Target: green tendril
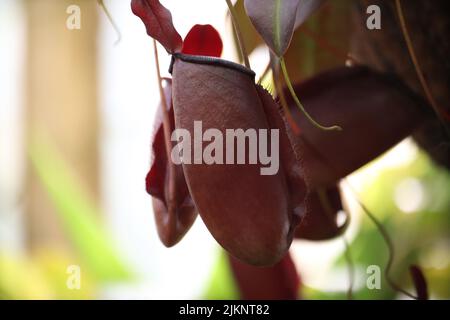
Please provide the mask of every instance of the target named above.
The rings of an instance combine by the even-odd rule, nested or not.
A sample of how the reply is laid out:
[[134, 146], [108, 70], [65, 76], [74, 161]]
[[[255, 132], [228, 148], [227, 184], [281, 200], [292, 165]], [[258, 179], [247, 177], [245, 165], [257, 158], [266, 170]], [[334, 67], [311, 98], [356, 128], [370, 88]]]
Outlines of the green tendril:
[[279, 57], [279, 61], [285, 81], [288, 88], [292, 97], [294, 100], [297, 106], [306, 117], [311, 123], [313, 125], [317, 128], [326, 131], [342, 131], [342, 127], [335, 125], [328, 127], [322, 125], [315, 121], [308, 112], [307, 112], [297, 96], [290, 80], [285, 62], [283, 57]]

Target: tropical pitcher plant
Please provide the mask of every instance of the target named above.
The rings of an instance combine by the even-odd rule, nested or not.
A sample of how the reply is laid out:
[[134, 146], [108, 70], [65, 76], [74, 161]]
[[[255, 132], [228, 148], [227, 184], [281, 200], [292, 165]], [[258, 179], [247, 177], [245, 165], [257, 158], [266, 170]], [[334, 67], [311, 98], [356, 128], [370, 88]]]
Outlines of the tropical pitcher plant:
[[[438, 90], [446, 80], [444, 76], [429, 84], [424, 77], [420, 65], [404, 67], [398, 64], [391, 70], [384, 68], [367, 53], [374, 48], [380, 36], [367, 36], [360, 47], [351, 48], [341, 55], [341, 63], [300, 81], [294, 76], [295, 62], [290, 51], [294, 45], [293, 36], [316, 11], [329, 10], [331, 16], [335, 2], [322, 0], [241, 0], [234, 4], [227, 0], [238, 50], [243, 64], [221, 59], [222, 41], [218, 32], [210, 25], [195, 25], [183, 39], [175, 28], [170, 11], [157, 0], [131, 0], [131, 10], [144, 23], [147, 33], [154, 41], [160, 98], [152, 144], [152, 161], [146, 180], [146, 190], [151, 195], [159, 239], [169, 248], [180, 242], [199, 214], [212, 236], [229, 254], [229, 262], [243, 299], [299, 299], [300, 278], [288, 251], [294, 238], [315, 241], [331, 239], [344, 233], [350, 219], [341, 198], [340, 184], [348, 175], [385, 152], [406, 137], [413, 135], [429, 151], [434, 135], [427, 134], [427, 127], [440, 132], [439, 139], [448, 144], [449, 115], [448, 90]], [[199, 122], [204, 130], [210, 130], [209, 141], [200, 141], [200, 149], [206, 150], [229, 130], [277, 132], [266, 139], [266, 154], [278, 152], [278, 166], [275, 172], [262, 174], [268, 163], [245, 161], [238, 163], [221, 161], [236, 158], [237, 149], [225, 147], [220, 155], [216, 147], [210, 154], [217, 162], [185, 161], [190, 154], [186, 139], [197, 134]], [[411, 46], [412, 38], [403, 20], [417, 8], [417, 2], [376, 1], [381, 6], [399, 17], [402, 24], [385, 27], [407, 39], [403, 48], [416, 62], [416, 53]], [[272, 88], [264, 88], [251, 67], [248, 55], [255, 47], [249, 40], [265, 44], [270, 51], [270, 62], [262, 78], [271, 78]], [[388, 279], [395, 289], [413, 298], [427, 299], [427, 283], [419, 267], [411, 266], [411, 274], [416, 290], [415, 294], [407, 292]], [[171, 78], [161, 78], [156, 41], [173, 57], [169, 67]], [[318, 35], [313, 35], [323, 49], [339, 57], [339, 52]], [[449, 166], [448, 149], [431, 155], [440, 163]], [[419, 84], [404, 81], [405, 75], [398, 71], [418, 73]], [[361, 3], [355, 0], [354, 11], [357, 18], [361, 16]], [[252, 28], [243, 27], [238, 17], [243, 15]], [[252, 160], [251, 149], [247, 147], [243, 160]], [[175, 131], [183, 133], [182, 149]], [[376, 219], [361, 201], [361, 206], [371, 218]], [[181, 162], [174, 161], [173, 154], [180, 154]], [[346, 212], [344, 222], [337, 219], [342, 212]], [[386, 53], [385, 62], [392, 56], [392, 51]], [[349, 32], [349, 36], [358, 37], [358, 32]]]

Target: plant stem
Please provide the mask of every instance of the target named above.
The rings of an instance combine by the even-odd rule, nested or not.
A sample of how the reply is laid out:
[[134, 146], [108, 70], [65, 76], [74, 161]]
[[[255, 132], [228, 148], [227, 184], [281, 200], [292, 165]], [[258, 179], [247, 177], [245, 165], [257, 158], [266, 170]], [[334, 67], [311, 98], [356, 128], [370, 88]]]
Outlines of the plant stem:
[[282, 87], [278, 70], [273, 70], [273, 79], [275, 87], [275, 89], [278, 95], [280, 103], [283, 109], [286, 119], [288, 123], [295, 135], [299, 135], [300, 133], [300, 129], [293, 118], [289, 107], [286, 101], [284, 93], [282, 89]]
[[103, 10], [105, 13], [109, 21], [113, 27], [117, 35], [117, 38], [114, 44], [115, 45], [117, 45], [121, 40], [121, 34], [120, 30], [112, 17], [109, 11], [105, 5], [103, 0], [97, 0], [97, 2]]
[[238, 24], [237, 15], [234, 7], [230, 0], [226, 0], [231, 16], [233, 26], [238, 42], [241, 55], [244, 61], [244, 65], [248, 68], [251, 69], [247, 51], [244, 44], [242, 34]]
[[305, 109], [296, 94], [289, 77], [285, 62], [283, 57], [280, 57], [279, 60], [283, 75], [284, 75], [285, 81], [293, 99], [298, 107], [311, 123], [316, 127], [322, 130], [327, 131], [342, 131], [342, 127], [335, 125], [328, 127], [323, 126], [321, 125], [313, 119]]
[[156, 41], [153, 39], [155, 62], [157, 79], [161, 103], [163, 119], [163, 126], [165, 145], [166, 152], [168, 164], [169, 177], [168, 181], [169, 185], [169, 197], [167, 205], [168, 209], [171, 203], [176, 203], [171, 201], [172, 200], [176, 199], [175, 165], [171, 159], [172, 144], [171, 143], [171, 123], [168, 110], [169, 108], [164, 91], [162, 84], [163, 78], [162, 80], [160, 68], [157, 45]]

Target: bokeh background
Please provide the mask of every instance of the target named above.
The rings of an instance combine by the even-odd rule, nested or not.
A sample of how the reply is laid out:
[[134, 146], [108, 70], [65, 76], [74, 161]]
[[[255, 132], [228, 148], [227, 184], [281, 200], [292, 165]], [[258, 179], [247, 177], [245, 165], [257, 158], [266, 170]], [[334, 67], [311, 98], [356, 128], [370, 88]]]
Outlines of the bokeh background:
[[[154, 223], [150, 197], [146, 194], [144, 180], [151, 160], [150, 147], [154, 116], [159, 101], [151, 39], [145, 33], [143, 25], [131, 12], [129, 0], [104, 1], [121, 32], [121, 41], [116, 45], [117, 33], [95, 0], [0, 0], [0, 299], [187, 299], [240, 298], [224, 253], [199, 219], [181, 243], [169, 250], [159, 242]], [[408, 270], [410, 264], [420, 264], [428, 281], [432, 299], [450, 299], [450, 173], [436, 165], [408, 138], [389, 152], [352, 175], [349, 180], [359, 197], [383, 224], [390, 234], [396, 249], [392, 276], [405, 288], [413, 290]], [[350, 281], [343, 238], [322, 242], [294, 241], [291, 251], [302, 280], [302, 298], [345, 298]], [[343, 186], [347, 209], [353, 218], [344, 238], [348, 241], [355, 271], [354, 288], [356, 298], [373, 299], [405, 298], [391, 290], [383, 279], [380, 291], [366, 288], [367, 268], [375, 264], [384, 270], [388, 255], [386, 244], [375, 226], [360, 210], [352, 194]], [[238, 61], [225, 1], [197, 0], [185, 1], [160, 1], [171, 9], [176, 27], [183, 37], [195, 23], [214, 25], [224, 40], [224, 58]], [[313, 56], [314, 40], [304, 38], [302, 64], [309, 74], [314, 73]], [[72, 4], [81, 8], [81, 30], [70, 30], [66, 27], [67, 9]], [[252, 52], [251, 59], [257, 75], [262, 73], [269, 58], [267, 49], [261, 47]], [[68, 268], [73, 265], [81, 266], [81, 289], [72, 291], [67, 286]], [[163, 70], [169, 65], [170, 58], [160, 49]]]

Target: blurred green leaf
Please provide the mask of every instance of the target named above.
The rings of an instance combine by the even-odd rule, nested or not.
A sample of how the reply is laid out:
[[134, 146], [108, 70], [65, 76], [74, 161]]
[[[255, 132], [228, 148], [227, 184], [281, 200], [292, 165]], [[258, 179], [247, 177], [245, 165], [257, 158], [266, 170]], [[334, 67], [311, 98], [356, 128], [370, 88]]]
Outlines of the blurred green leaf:
[[105, 282], [122, 281], [130, 278], [131, 274], [112, 246], [112, 242], [103, 228], [101, 223], [98, 219], [100, 215], [99, 211], [94, 203], [85, 192], [82, 186], [73, 173], [71, 169], [58, 152], [41, 134], [35, 133], [29, 149], [29, 154], [33, 167], [54, 204], [59, 217], [62, 221], [67, 233], [84, 263], [88, 268], [90, 272], [98, 281]]
[[350, 41], [350, 17], [352, 0], [341, 0], [328, 2], [312, 16], [307, 21], [304, 26], [299, 27], [294, 34], [289, 48], [284, 56], [292, 83], [296, 83], [307, 78], [329, 69], [345, 64], [346, 56], [349, 51]]
[[46, 282], [51, 288], [54, 298], [59, 299], [66, 299], [70, 300], [81, 299], [93, 299], [97, 297], [98, 284], [85, 267], [81, 266], [81, 287], [75, 290], [70, 290], [67, 285], [68, 276], [67, 267], [73, 264], [73, 258], [64, 251], [56, 250], [41, 250], [33, 255], [30, 260], [38, 267], [44, 277]]
[[210, 300], [235, 300], [239, 299], [239, 289], [238, 289], [228, 261], [226, 253], [220, 248], [212, 273], [210, 283], [204, 295], [204, 298]]
[[[368, 185], [363, 191], [361, 199], [382, 224], [389, 234], [395, 247], [395, 254], [391, 277], [403, 288], [410, 292], [414, 292], [411, 279], [408, 271], [411, 264], [419, 264], [428, 261], [427, 253], [440, 243], [448, 243], [448, 232], [450, 228], [450, 199], [448, 191], [450, 187], [450, 173], [436, 166], [425, 153], [419, 151], [417, 157], [409, 164], [382, 171], [373, 182]], [[358, 268], [365, 270], [370, 265], [379, 265], [383, 274], [388, 256], [387, 247], [380, 233], [368, 218], [364, 217], [359, 231], [350, 247], [353, 258]], [[401, 211], [396, 202], [395, 197], [398, 186], [408, 178], [421, 183], [424, 200], [424, 204], [415, 211], [407, 214]], [[448, 273], [450, 265], [444, 270], [428, 269], [424, 266], [426, 276], [433, 275], [429, 283], [430, 296], [449, 298], [450, 284], [446, 279], [450, 277]], [[365, 287], [355, 293], [355, 297], [361, 299], [391, 299], [396, 297], [397, 293], [392, 290], [382, 276], [382, 290], [369, 290]], [[440, 250], [441, 260], [448, 261], [450, 253]], [[337, 265], [341, 266], [345, 264], [345, 260], [342, 255], [337, 261]], [[419, 196], [415, 194], [410, 194], [411, 199]], [[442, 280], [437, 281], [437, 277]]]
[[31, 261], [25, 258], [7, 255], [3, 253], [0, 256], [0, 289], [7, 300], [8, 299], [49, 299], [54, 298], [51, 287], [38, 267]]

